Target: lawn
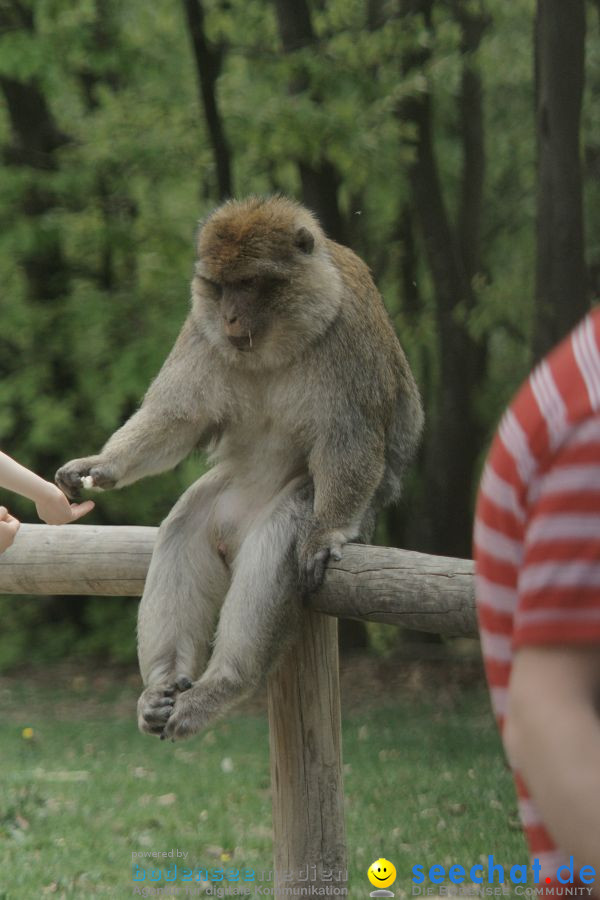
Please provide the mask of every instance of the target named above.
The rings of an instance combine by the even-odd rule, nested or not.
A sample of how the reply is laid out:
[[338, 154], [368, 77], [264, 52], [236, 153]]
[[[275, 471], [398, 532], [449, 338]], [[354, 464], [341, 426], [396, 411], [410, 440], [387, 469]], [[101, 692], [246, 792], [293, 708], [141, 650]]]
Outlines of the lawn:
[[[80, 672], [64, 669], [0, 679], [0, 695], [3, 713], [0, 729], [0, 900], [28, 900], [40, 897], [133, 896], [133, 852], [179, 850], [189, 868], [268, 871], [271, 867], [271, 824], [267, 726], [261, 698], [198, 738], [177, 745], [141, 736], [133, 721], [138, 678], [130, 672], [87, 674], [83, 666]], [[516, 820], [514, 796], [480, 677], [466, 678], [444, 670], [444, 663], [399, 665], [363, 660], [343, 674], [343, 739], [350, 898], [365, 898], [371, 889], [365, 874], [371, 862], [382, 855], [396, 866], [398, 877], [392, 888], [397, 897], [410, 896], [412, 865], [455, 864], [469, 867], [492, 852], [497, 863], [527, 863], [527, 854]], [[173, 860], [150, 863], [137, 858], [142, 867], [168, 869]]]

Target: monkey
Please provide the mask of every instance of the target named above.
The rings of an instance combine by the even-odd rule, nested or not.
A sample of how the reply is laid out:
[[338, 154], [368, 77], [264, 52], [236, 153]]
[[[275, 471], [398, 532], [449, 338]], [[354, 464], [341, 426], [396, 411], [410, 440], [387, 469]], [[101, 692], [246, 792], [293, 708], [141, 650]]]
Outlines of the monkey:
[[210, 214], [199, 229], [189, 312], [174, 345], [136, 412], [111, 436], [99, 454], [70, 461], [57, 471], [56, 482], [68, 496], [77, 496], [82, 484], [100, 489], [120, 488], [171, 468], [196, 448], [207, 449], [212, 467], [181, 496], [159, 529], [138, 614], [138, 657], [144, 688], [137, 705], [140, 731], [176, 741], [197, 733], [259, 685], [300, 630], [303, 599], [321, 586], [329, 559], [338, 560], [347, 541], [369, 541], [378, 509], [398, 499], [405, 469], [415, 455], [423, 425], [422, 405], [415, 379], [366, 265], [353, 251], [327, 238], [313, 213], [293, 200], [278, 196], [227, 201]]

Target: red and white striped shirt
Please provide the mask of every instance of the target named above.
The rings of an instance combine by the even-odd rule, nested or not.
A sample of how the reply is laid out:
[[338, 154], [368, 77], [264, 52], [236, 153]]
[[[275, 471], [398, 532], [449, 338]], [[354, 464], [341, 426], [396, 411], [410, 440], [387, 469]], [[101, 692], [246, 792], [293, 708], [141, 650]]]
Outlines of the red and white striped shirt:
[[[594, 311], [534, 370], [503, 417], [491, 449], [481, 481], [476, 510], [474, 548], [476, 564], [477, 604], [482, 648], [495, 714], [502, 731], [514, 649], [527, 645], [600, 643], [600, 308]], [[559, 865], [568, 861], [549, 835], [521, 777], [515, 773], [520, 814], [532, 855], [542, 864], [542, 879], [555, 874]]]

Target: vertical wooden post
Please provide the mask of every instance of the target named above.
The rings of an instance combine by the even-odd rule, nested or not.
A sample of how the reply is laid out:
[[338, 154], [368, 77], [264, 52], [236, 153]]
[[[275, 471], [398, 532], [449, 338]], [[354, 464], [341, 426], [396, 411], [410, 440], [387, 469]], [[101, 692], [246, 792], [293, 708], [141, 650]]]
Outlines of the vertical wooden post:
[[280, 667], [269, 679], [268, 697], [273, 805], [275, 896], [284, 898], [283, 888], [333, 885], [346, 886], [346, 853], [341, 750], [341, 726], [337, 634], [337, 619], [307, 609], [304, 619], [301, 638], [288, 654]]

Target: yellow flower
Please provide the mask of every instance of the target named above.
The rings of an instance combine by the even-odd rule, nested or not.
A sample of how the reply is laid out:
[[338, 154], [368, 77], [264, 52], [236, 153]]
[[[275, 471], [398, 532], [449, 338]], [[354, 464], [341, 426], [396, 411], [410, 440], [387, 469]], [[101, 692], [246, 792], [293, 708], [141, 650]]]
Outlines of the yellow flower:
[[29, 727], [25, 727], [22, 732], [22, 738], [26, 740], [31, 740], [34, 736], [34, 732], [33, 728]]

